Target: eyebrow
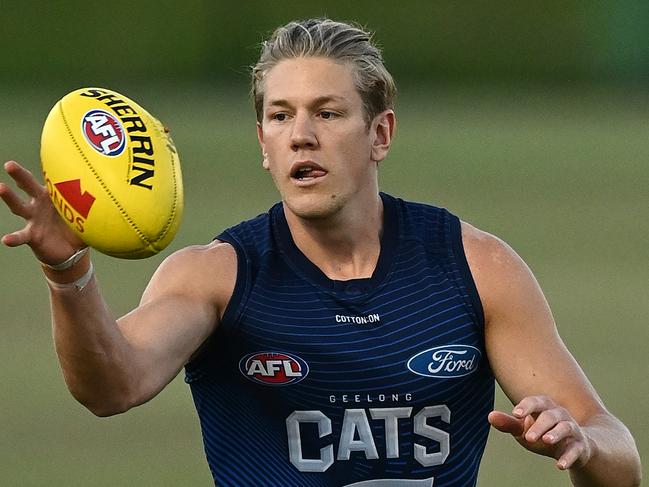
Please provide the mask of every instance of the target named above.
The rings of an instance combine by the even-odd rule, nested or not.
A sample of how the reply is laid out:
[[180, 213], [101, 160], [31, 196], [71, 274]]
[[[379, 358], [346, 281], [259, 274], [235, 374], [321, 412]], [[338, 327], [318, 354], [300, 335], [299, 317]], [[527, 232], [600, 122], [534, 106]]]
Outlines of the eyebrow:
[[[312, 107], [317, 106], [330, 102], [342, 102], [347, 100], [346, 98], [341, 96], [335, 95], [324, 95], [316, 98], [308, 104]], [[274, 107], [280, 106], [281, 107], [291, 107], [292, 103], [286, 99], [275, 99], [269, 101], [267, 106]]]

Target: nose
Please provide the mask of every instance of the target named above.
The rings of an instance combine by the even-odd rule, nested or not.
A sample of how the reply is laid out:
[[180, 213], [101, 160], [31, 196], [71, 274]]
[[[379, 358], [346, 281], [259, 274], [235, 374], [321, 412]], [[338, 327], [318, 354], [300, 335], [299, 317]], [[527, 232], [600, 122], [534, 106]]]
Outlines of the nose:
[[313, 149], [317, 147], [318, 141], [313, 123], [313, 121], [309, 115], [305, 113], [298, 113], [294, 118], [290, 140], [292, 150], [297, 151], [300, 149]]

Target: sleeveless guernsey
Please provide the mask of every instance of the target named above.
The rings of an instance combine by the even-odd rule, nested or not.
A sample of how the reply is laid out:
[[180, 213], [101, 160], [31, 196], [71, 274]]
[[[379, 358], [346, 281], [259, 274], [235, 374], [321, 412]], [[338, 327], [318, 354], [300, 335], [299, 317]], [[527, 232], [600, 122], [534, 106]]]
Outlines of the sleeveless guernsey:
[[206, 454], [216, 486], [323, 487], [474, 487], [489, 428], [486, 418], [493, 406], [494, 380], [485, 352], [482, 307], [463, 252], [459, 219], [443, 209], [397, 199], [383, 193], [384, 225], [379, 260], [371, 278], [342, 281], [330, 280], [300, 252], [293, 241], [280, 202], [263, 215], [230, 228], [217, 237], [237, 249], [238, 273], [234, 292], [219, 327], [197, 358], [186, 366], [186, 375], [200, 420]]

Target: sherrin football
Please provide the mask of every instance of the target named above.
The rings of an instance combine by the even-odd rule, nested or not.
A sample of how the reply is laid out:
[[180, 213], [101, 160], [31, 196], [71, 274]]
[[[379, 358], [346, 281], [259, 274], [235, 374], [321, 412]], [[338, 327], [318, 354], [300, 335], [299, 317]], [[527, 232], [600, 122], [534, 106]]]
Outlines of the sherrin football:
[[183, 187], [178, 153], [168, 132], [162, 124], [134, 101], [116, 92], [101, 88], [83, 88], [70, 93], [57, 102], [48, 115], [43, 128], [41, 142], [41, 161], [46, 187], [58, 212], [71, 229], [83, 239], [86, 244], [101, 252], [111, 256], [130, 259], [146, 258], [159, 252], [172, 241], [178, 229], [183, 210]]

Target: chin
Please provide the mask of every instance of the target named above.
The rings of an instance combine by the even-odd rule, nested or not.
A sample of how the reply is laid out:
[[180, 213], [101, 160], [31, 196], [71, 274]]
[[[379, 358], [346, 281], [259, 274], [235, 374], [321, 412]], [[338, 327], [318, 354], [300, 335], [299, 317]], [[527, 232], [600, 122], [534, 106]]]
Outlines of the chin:
[[285, 206], [294, 214], [298, 217], [305, 220], [322, 220], [327, 219], [337, 214], [344, 206], [344, 202], [340, 195], [332, 194], [324, 195], [302, 195], [283, 198]]

